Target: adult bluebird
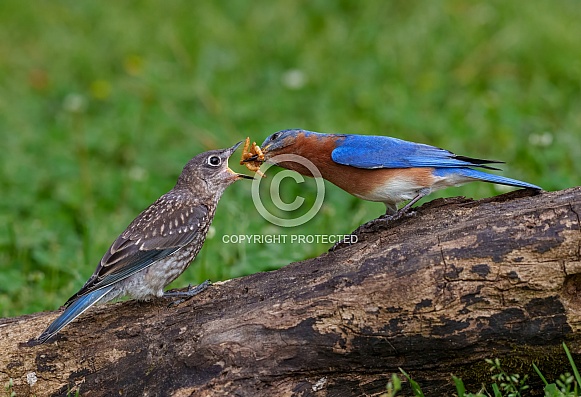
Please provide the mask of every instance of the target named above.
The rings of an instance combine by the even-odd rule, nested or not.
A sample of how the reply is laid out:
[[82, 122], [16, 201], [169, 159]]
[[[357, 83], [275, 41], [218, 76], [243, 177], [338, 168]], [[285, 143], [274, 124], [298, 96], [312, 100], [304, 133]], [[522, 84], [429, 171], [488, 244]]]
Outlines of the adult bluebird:
[[[290, 129], [277, 132], [267, 137], [261, 146], [265, 160], [308, 176], [313, 176], [308, 168], [297, 162], [284, 161], [277, 162], [275, 156], [283, 154], [292, 154], [301, 156], [309, 160], [317, 167], [322, 177], [358, 198], [371, 201], [382, 202], [386, 205], [386, 218], [393, 219], [401, 216], [415, 203], [423, 197], [436, 190], [473, 181], [480, 181], [538, 190], [542, 189], [535, 185], [485, 172], [478, 169], [499, 170], [488, 165], [502, 162], [459, 156], [444, 149], [385, 136], [376, 136], [341, 134], [326, 134], [297, 129]], [[412, 200], [398, 211], [398, 204], [408, 200]]]
[[[80, 290], [65, 303], [66, 309], [36, 340], [42, 344], [97, 302], [103, 303], [125, 295], [141, 300], [164, 296], [163, 289], [185, 271], [201, 249], [214, 216], [217, 204], [224, 191], [229, 185], [242, 178], [252, 179], [252, 177], [236, 173], [228, 167], [228, 159], [241, 143], [223, 150], [214, 150], [198, 154], [186, 164], [174, 187], [141, 213], [113, 243], [101, 260], [94, 273]], [[199, 290], [181, 293], [190, 296]]]

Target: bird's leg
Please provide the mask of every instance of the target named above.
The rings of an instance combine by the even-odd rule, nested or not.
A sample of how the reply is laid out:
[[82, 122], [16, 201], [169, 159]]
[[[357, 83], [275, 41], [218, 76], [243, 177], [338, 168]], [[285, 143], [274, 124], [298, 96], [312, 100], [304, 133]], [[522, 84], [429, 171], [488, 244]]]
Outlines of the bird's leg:
[[[409, 212], [410, 208], [421, 199], [425, 196], [430, 193], [430, 189], [421, 189], [413, 199], [400, 209], [395, 211], [392, 207], [386, 204], [387, 210], [385, 214], [362, 225], [352, 232], [350, 236], [360, 236], [361, 234], [370, 233], [376, 231], [378, 226], [384, 228], [391, 222], [400, 219], [405, 216], [410, 216], [414, 214], [414, 212]], [[338, 248], [349, 244], [340, 241], [333, 246], [329, 251], [333, 251]]]
[[357, 232], [363, 233], [373, 231], [371, 227], [375, 225], [380, 224], [385, 225], [392, 221], [398, 220], [407, 215], [412, 215], [409, 210], [410, 210], [412, 206], [429, 193], [429, 189], [423, 189], [418, 192], [418, 194], [404, 206], [398, 210], [394, 212], [390, 213], [391, 206], [386, 213], [387, 214], [381, 216], [366, 223], [358, 228], [354, 233]]
[[166, 298], [182, 298], [176, 300], [172, 302], [168, 305], [169, 307], [173, 306], [178, 305], [200, 293], [207, 289], [211, 284], [210, 280], [207, 280], [202, 283], [196, 286], [189, 285], [187, 291], [172, 291], [164, 292], [163, 297]]
[[413, 215], [413, 211], [411, 214], [409, 211], [412, 206], [428, 194], [430, 193], [430, 189], [423, 189], [419, 191], [417, 196], [416, 196], [400, 209], [395, 212], [390, 214], [388, 213], [376, 219], [369, 222], [368, 223], [381, 220], [388, 221], [393, 221], [401, 218], [406, 215]]

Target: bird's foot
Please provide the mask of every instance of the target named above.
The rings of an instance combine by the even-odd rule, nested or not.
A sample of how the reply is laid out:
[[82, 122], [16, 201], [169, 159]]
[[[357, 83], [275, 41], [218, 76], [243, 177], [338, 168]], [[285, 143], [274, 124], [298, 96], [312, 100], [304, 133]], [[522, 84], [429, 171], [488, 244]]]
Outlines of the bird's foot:
[[373, 233], [378, 231], [387, 229], [389, 224], [404, 217], [416, 216], [416, 211], [409, 211], [408, 209], [402, 208], [402, 209], [393, 214], [385, 214], [360, 226], [349, 235], [350, 238], [347, 238], [334, 244], [329, 250], [330, 252], [353, 244], [359, 241], [359, 237], [365, 234]]
[[171, 302], [168, 307], [176, 306], [188, 300], [202, 292], [208, 288], [211, 284], [211, 280], [207, 280], [202, 283], [196, 286], [189, 285], [187, 291], [172, 291], [164, 292], [163, 297], [172, 299], [175, 298], [181, 298]]

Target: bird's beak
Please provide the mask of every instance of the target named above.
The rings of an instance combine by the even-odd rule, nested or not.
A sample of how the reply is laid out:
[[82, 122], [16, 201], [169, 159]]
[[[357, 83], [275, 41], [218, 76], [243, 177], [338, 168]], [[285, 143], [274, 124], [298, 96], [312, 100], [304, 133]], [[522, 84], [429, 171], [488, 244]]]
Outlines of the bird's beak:
[[241, 141], [237, 143], [229, 149], [230, 153], [231, 156], [242, 143], [244, 141]]
[[259, 160], [258, 159], [258, 155], [254, 155], [242, 161], [243, 162], [245, 163], [248, 162], [261, 161]]
[[270, 144], [265, 147], [266, 148], [261, 148], [262, 154], [263, 154], [265, 159], [263, 160], [261, 160], [259, 159], [257, 154], [254, 155], [242, 161], [242, 162], [246, 163], [247, 162], [259, 162], [263, 163], [266, 162], [267, 158], [268, 156], [269, 158], [268, 149], [271, 145]]
[[[230, 173], [237, 179], [255, 179], [251, 176], [249, 176], [244, 174], [240, 174], [235, 172], [228, 167], [227, 170]], [[244, 141], [239, 142], [229, 149], [230, 153], [228, 157], [230, 158], [230, 157], [242, 143]]]
[[249, 179], [253, 180], [255, 178], [253, 177], [248, 175], [242, 174], [237, 173], [232, 170], [229, 168], [228, 167], [228, 171], [234, 175], [237, 179]]

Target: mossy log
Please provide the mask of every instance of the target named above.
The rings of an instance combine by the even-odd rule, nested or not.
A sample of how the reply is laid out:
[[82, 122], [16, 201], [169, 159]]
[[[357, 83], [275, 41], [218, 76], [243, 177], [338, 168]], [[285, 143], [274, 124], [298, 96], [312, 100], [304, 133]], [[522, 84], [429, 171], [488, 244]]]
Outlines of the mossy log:
[[0, 320], [0, 380], [3, 384], [12, 377], [16, 396], [62, 396], [79, 389], [82, 396], [378, 396], [384, 391], [391, 374], [402, 368], [421, 384], [428, 397], [454, 394], [450, 374], [459, 375], [474, 392], [490, 380], [484, 358], [497, 357], [512, 370], [529, 373], [531, 361], [535, 361], [548, 378], [568, 368], [561, 344], [565, 340], [577, 359], [581, 358], [581, 233], [580, 227], [581, 191], [580, 187], [562, 191], [536, 194], [522, 190], [477, 202], [459, 198], [435, 200], [417, 209], [416, 214], [360, 236], [360, 242], [281, 269], [219, 283], [177, 307], [167, 307], [167, 300], [144, 303], [130, 301], [95, 307], [66, 328], [50, 343], [33, 347], [27, 342], [38, 335], [57, 315], [56, 311]]

